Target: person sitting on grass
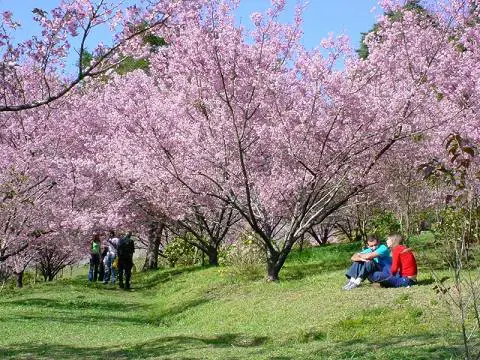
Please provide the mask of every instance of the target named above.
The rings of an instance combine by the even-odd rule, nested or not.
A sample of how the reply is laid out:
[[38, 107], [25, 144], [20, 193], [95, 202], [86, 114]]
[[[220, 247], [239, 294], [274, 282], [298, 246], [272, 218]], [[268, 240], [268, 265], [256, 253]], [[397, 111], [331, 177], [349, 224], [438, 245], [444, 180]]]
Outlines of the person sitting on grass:
[[368, 277], [371, 282], [384, 280], [390, 276], [391, 259], [388, 247], [380, 243], [376, 236], [370, 235], [367, 239], [367, 247], [359, 253], [353, 254], [351, 258], [353, 262], [351, 266], [346, 272], [346, 276], [350, 281], [342, 288], [345, 290], [351, 290], [357, 287]]
[[387, 239], [387, 246], [392, 250], [392, 255], [391, 276], [385, 280], [380, 282], [382, 286], [389, 287], [408, 287], [417, 283], [417, 267], [416, 260], [412, 251], [403, 245], [402, 246], [403, 238], [400, 234], [392, 234]]

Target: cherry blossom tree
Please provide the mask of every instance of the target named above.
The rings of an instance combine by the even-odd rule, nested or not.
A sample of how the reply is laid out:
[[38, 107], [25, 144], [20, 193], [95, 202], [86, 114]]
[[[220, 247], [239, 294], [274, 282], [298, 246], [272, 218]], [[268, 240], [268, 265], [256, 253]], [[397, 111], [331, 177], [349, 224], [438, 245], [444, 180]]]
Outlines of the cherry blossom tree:
[[[275, 281], [294, 243], [314, 224], [320, 224], [346, 204], [348, 200], [375, 183], [375, 173], [388, 153], [420, 148], [413, 143], [423, 136], [427, 138], [420, 142], [430, 154], [440, 147], [439, 141], [448, 128], [459, 126], [473, 130], [477, 123], [475, 119], [463, 121], [477, 106], [470, 86], [466, 105], [464, 78], [475, 79], [469, 54], [459, 51], [456, 43], [451, 40], [452, 34], [463, 31], [459, 17], [465, 10], [454, 6], [426, 14], [400, 8], [402, 16], [394, 20], [385, 17], [379, 30], [380, 39], [368, 39], [370, 56], [365, 62], [352, 56], [344, 38], [328, 39], [321, 44], [330, 52], [325, 56], [316, 51], [307, 52], [298, 45], [300, 18], [288, 27], [276, 21], [283, 4], [275, 2], [267, 14], [255, 14], [251, 17], [255, 27], [247, 42], [245, 30], [236, 26], [225, 7], [207, 9], [205, 18], [200, 18], [172, 41], [167, 52], [152, 61], [162, 75], [161, 82], [168, 104], [163, 111], [177, 123], [167, 126], [175, 135], [157, 147], [171, 164], [170, 172], [195, 194], [211, 196], [235, 207], [262, 240], [268, 255], [267, 264], [268, 277]], [[334, 65], [339, 56], [345, 56], [345, 69], [337, 72]], [[452, 79], [452, 71], [460, 75]]]
[[[382, 1], [387, 11], [395, 11], [396, 16], [380, 18], [375, 32], [364, 37], [370, 55], [360, 60], [350, 48], [347, 36], [330, 37], [321, 42], [321, 49], [308, 51], [301, 46], [301, 8], [290, 25], [278, 21], [286, 2], [275, 0], [265, 13], [253, 13], [251, 30], [234, 22], [235, 1], [151, 2], [147, 9], [132, 8], [124, 15], [105, 2], [77, 4], [66, 2], [50, 15], [37, 10], [37, 17], [48, 35], [46, 39], [13, 47], [6, 27], [16, 27], [9, 13], [1, 33], [4, 50], [2, 114], [17, 110], [16, 117], [3, 116], [15, 136], [3, 137], [6, 151], [15, 154], [15, 161], [3, 160], [2, 167], [26, 177], [22, 161], [30, 164], [26, 189], [48, 189], [43, 197], [63, 211], [59, 227], [86, 234], [96, 228], [136, 224], [152, 234], [152, 254], [157, 250], [159, 223], [179, 225], [196, 237], [195, 245], [211, 255], [227, 235], [231, 219], [238, 215], [256, 234], [267, 254], [267, 279], [276, 280], [294, 244], [313, 228], [324, 226], [351, 200], [393, 182], [389, 161], [411, 162], [411, 171], [434, 154], [442, 155], [442, 139], [454, 130], [478, 138], [478, 48], [479, 29], [474, 1], [437, 2], [419, 12], [405, 7], [403, 1]], [[80, 44], [78, 76], [67, 78], [60, 71], [68, 44], [76, 30], [63, 30], [83, 28], [83, 38], [89, 35], [92, 26], [115, 19], [124, 24], [112, 48], [99, 48], [89, 65], [84, 65], [84, 41]], [[148, 67], [121, 75], [107, 70], [116, 66], [123, 56], [148, 57]], [[138, 36], [143, 29], [165, 40], [168, 45], [152, 52]], [[26, 229], [50, 229], [54, 227], [27, 224]], [[3, 181], [6, 190], [15, 177]], [[20, 148], [14, 141], [22, 134]], [[13, 246], [4, 254], [17, 252]], [[10, 61], [21, 65], [11, 67]]]
[[[10, 11], [3, 11], [0, 32], [0, 86], [2, 90], [0, 101], [0, 112], [9, 112], [35, 108], [48, 104], [64, 96], [86, 79], [98, 77], [125, 61], [126, 57], [122, 55], [125, 48], [142, 48], [141, 38], [155, 28], [164, 26], [168, 21], [181, 21], [182, 16], [188, 16], [188, 12], [197, 9], [199, 1], [175, 2], [160, 0], [149, 2], [146, 6], [130, 5], [125, 1], [88, 0], [84, 1], [62, 0], [58, 6], [50, 10], [36, 8], [32, 10], [34, 20], [41, 29], [41, 35], [19, 42], [15, 38], [15, 29], [21, 26]], [[112, 33], [112, 44], [107, 46], [100, 42], [91, 56], [87, 50], [88, 40], [95, 36], [96, 30], [102, 27], [109, 27]], [[69, 63], [76, 52], [77, 74], [71, 74], [68, 68]]]
[[[111, 178], [103, 177], [104, 171], [98, 171], [93, 157], [86, 158], [91, 148], [75, 136], [80, 134], [78, 126], [88, 126], [89, 131], [96, 131], [92, 123], [72, 123], [67, 116], [77, 109], [76, 102], [89, 88], [87, 80], [96, 78], [122, 63], [124, 48], [136, 49], [139, 54], [145, 45], [141, 38], [154, 28], [164, 26], [168, 20], [181, 22], [190, 10], [198, 8], [197, 1], [174, 4], [167, 1], [150, 2], [146, 7], [131, 6], [126, 8], [123, 3], [102, 1], [62, 1], [59, 6], [49, 11], [33, 8], [34, 19], [41, 28], [41, 34], [24, 41], [15, 40], [15, 29], [21, 26], [8, 11], [3, 12], [0, 30], [0, 145], [2, 151], [0, 189], [1, 194], [0, 215], [3, 224], [0, 239], [0, 262], [11, 260], [17, 274], [22, 274], [26, 266], [31, 262], [33, 249], [37, 252], [52, 239], [69, 234], [78, 240], [75, 249], [87, 249], [85, 242], [92, 230], [117, 225], [121, 220], [122, 192]], [[110, 26], [114, 35], [111, 46], [98, 45], [89, 59], [86, 44], [96, 27]], [[61, 251], [65, 247], [77, 260], [80, 255], [78, 251], [72, 251], [72, 245], [64, 238], [54, 249]], [[72, 75], [68, 69], [71, 52], [77, 52], [77, 73]]]
[[[284, 4], [276, 1], [266, 14], [252, 14], [254, 30], [250, 33], [235, 24], [229, 3], [208, 4], [204, 10], [175, 32], [162, 34], [169, 45], [167, 49], [150, 58], [150, 73], [136, 72], [123, 79], [125, 87], [132, 86], [120, 105], [110, 98], [108, 110], [109, 122], [116, 130], [114, 136], [125, 144], [124, 149], [116, 151], [115, 162], [121, 171], [131, 169], [129, 179], [140, 188], [165, 202], [165, 193], [177, 192], [174, 208], [180, 218], [188, 211], [187, 203], [178, 200], [193, 197], [197, 203], [210, 197], [233, 207], [259, 236], [266, 250], [268, 279], [275, 280], [293, 246], [313, 225], [321, 223], [371, 184], [369, 176], [383, 156], [389, 152], [397, 142], [408, 140], [412, 134], [436, 125], [437, 100], [430, 86], [400, 61], [391, 64], [383, 51], [388, 46], [393, 47], [398, 38], [372, 45], [368, 62], [356, 60], [343, 37], [327, 39], [322, 44], [329, 54], [325, 56], [319, 51], [306, 52], [299, 44], [301, 19], [299, 12], [293, 25], [282, 25], [277, 20]], [[346, 60], [346, 70], [335, 70], [336, 61], [343, 56]], [[411, 61], [410, 54], [400, 52], [399, 56]], [[415, 55], [422, 59], [430, 55], [421, 52]], [[392, 86], [403, 90], [392, 93]], [[446, 37], [439, 43], [444, 46]], [[163, 99], [156, 104], [153, 99]], [[115, 87], [118, 96], [118, 83]]]

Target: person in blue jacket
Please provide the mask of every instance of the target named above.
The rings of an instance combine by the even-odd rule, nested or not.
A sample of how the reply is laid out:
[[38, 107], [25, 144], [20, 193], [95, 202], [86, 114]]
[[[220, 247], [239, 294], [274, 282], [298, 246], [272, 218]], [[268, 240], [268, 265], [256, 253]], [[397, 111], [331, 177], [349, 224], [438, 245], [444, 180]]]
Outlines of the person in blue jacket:
[[353, 254], [351, 258], [352, 264], [345, 274], [349, 281], [343, 288], [345, 290], [351, 290], [359, 286], [367, 278], [372, 282], [381, 282], [390, 276], [391, 256], [389, 248], [385, 245], [380, 243], [377, 237], [371, 234], [367, 239], [367, 246], [365, 249], [358, 253]]

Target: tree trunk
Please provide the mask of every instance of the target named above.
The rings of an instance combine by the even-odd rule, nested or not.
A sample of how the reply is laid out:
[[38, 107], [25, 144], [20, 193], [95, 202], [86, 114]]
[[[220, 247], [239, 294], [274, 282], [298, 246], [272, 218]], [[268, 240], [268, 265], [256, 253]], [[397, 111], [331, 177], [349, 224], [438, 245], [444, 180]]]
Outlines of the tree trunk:
[[305, 239], [303, 234], [300, 240], [299, 248], [299, 252], [302, 252], [304, 247], [304, 243]]
[[164, 225], [157, 222], [151, 222], [149, 227], [148, 244], [145, 262], [142, 270], [152, 270], [158, 268], [158, 261], [160, 242], [162, 233], [164, 229]]
[[293, 246], [298, 239], [289, 238], [286, 241], [284, 248], [279, 252], [273, 249], [267, 249], [267, 281], [279, 281], [279, 273], [283, 266]]
[[276, 263], [272, 261], [267, 261], [267, 281], [272, 281], [276, 282], [279, 281], [279, 270], [276, 266]]
[[214, 247], [209, 247], [208, 250], [209, 265], [214, 266], [218, 266], [218, 249]]
[[322, 229], [320, 238], [321, 240], [321, 245], [324, 245], [328, 243], [328, 241], [331, 229], [330, 226], [326, 226]]
[[17, 288], [22, 288], [23, 286], [23, 278], [24, 272], [22, 271], [17, 273], [16, 272], [17, 282]]
[[279, 267], [279, 259], [280, 253], [274, 250], [267, 250], [267, 281], [275, 281], [275, 282], [279, 281], [279, 274], [281, 267], [280, 265]]

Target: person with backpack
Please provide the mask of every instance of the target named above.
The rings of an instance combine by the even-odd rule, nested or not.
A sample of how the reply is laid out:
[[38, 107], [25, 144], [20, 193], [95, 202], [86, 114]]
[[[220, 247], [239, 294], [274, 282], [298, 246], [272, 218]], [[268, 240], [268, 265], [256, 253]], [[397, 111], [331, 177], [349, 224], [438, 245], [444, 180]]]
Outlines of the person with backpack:
[[[118, 276], [119, 284], [120, 288], [124, 288], [126, 290], [130, 290], [131, 280], [131, 275], [133, 264], [133, 256], [135, 249], [134, 242], [132, 238], [132, 232], [129, 231], [118, 243], [117, 251], [118, 261]], [[125, 284], [123, 281], [125, 275]]]

